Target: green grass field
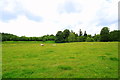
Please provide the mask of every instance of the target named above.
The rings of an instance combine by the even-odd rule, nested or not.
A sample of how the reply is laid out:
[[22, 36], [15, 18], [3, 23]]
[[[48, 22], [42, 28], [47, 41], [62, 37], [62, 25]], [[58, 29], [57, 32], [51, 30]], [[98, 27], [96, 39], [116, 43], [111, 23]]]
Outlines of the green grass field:
[[2, 68], [3, 78], [117, 78], [118, 76], [118, 42], [84, 42], [64, 43], [59, 43], [57, 44], [53, 42], [45, 42], [45, 46], [40, 46], [40, 43], [44, 43], [42, 42], [36, 41], [27, 41], [29, 42], [21, 41], [10, 41], [8, 42], [3, 42], [2, 45]]

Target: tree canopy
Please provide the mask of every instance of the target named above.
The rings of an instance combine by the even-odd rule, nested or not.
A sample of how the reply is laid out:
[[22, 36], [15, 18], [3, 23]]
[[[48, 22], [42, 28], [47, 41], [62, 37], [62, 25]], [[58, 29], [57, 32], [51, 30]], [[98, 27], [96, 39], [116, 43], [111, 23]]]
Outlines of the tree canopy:
[[109, 33], [110, 35], [109, 30], [109, 28], [107, 27], [103, 27], [100, 33], [101, 37], [100, 38], [101, 41], [105, 42], [109, 41], [110, 37]]
[[120, 33], [120, 30], [115, 30], [110, 32], [109, 28], [107, 27], [103, 27], [100, 32], [100, 34], [95, 34], [93, 37], [91, 34], [87, 34], [85, 30], [84, 32], [84, 36], [81, 29], [79, 30], [79, 34], [75, 33], [72, 29], [71, 31], [68, 29], [66, 29], [62, 31], [58, 31], [55, 36], [52, 34], [50, 35], [46, 34], [48, 35], [44, 35], [40, 37], [30, 37], [22, 36], [20, 37], [16, 35], [7, 33], [0, 33], [1, 36], [2, 34], [2, 41], [55, 41], [57, 43], [72, 42], [86, 42], [84, 41], [89, 42], [95, 41], [97, 42], [102, 41], [100, 42], [113, 41], [120, 41], [120, 36], [119, 38]]

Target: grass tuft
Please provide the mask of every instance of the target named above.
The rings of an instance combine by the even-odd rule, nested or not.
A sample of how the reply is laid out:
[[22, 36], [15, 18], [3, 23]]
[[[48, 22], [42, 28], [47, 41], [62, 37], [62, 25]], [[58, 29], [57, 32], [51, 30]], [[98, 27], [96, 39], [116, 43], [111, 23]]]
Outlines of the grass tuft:
[[107, 55], [111, 55], [111, 53], [104, 53]]
[[72, 70], [72, 67], [63, 65], [61, 65], [57, 67], [60, 69], [65, 70]]
[[106, 56], [104, 55], [100, 55], [102, 56], [98, 56], [99, 59], [104, 60], [106, 59]]
[[118, 61], [118, 58], [114, 57], [111, 57], [110, 60], [114, 61]]
[[75, 57], [68, 57], [71, 59], [75, 59]]

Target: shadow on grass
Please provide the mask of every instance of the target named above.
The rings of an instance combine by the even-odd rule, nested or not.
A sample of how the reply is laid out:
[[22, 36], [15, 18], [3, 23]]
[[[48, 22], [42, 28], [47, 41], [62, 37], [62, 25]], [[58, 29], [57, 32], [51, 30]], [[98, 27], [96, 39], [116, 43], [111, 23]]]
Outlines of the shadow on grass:
[[115, 61], [119, 61], [118, 58], [114, 57], [111, 57], [110, 60]]
[[61, 65], [57, 67], [59, 68], [57, 69], [68, 70], [72, 70], [72, 67], [63, 65]]

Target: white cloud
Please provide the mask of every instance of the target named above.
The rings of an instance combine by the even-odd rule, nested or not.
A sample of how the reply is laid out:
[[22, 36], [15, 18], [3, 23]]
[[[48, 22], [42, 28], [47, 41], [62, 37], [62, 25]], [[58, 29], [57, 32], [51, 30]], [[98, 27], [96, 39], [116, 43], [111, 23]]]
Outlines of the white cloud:
[[[104, 0], [1, 0], [0, 3], [0, 12], [6, 11], [12, 13], [16, 14], [17, 18], [14, 19], [10, 18], [11, 19], [7, 22], [2, 21], [4, 20], [0, 20], [1, 30], [0, 32], [4, 32], [11, 33], [21, 36], [23, 35], [28, 36], [40, 36], [48, 34], [57, 34], [55, 33], [59, 30], [62, 30], [68, 28], [73, 31], [78, 32], [81, 28], [83, 32], [86, 30], [88, 34], [92, 34], [99, 33], [102, 27], [107, 26], [112, 30], [118, 29], [117, 23], [118, 11], [118, 1], [120, 0], [108, 0], [110, 1]], [[35, 20], [39, 17], [42, 17], [42, 21], [37, 21]], [[31, 17], [30, 18], [28, 13], [32, 14], [33, 16]], [[23, 11], [24, 13], [26, 15], [23, 15]]]
[[[33, 21], [29, 20], [26, 16], [17, 16], [19, 17], [15, 20], [11, 20], [7, 23], [0, 22], [0, 24], [4, 26], [1, 30], [4, 32], [6, 32], [18, 35], [19, 36], [23, 35], [28, 36], [39, 36], [47, 34], [55, 34], [56, 32], [56, 31], [60, 30], [60, 26], [51, 22], [44, 22], [40, 23]], [[52, 28], [48, 26], [54, 26]], [[57, 26], [59, 27], [56, 27]]]

